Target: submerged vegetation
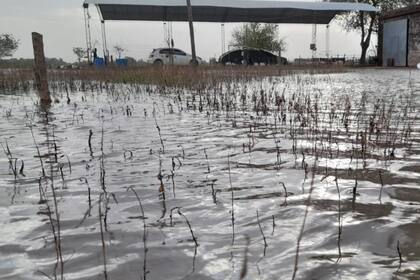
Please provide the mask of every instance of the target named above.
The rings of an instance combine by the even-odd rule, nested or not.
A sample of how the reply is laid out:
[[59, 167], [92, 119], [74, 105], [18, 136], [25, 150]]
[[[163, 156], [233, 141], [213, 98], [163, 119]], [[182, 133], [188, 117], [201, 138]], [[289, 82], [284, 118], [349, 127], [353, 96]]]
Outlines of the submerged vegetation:
[[307, 70], [275, 67], [223, 68], [154, 68], [147, 67], [127, 70], [74, 70], [49, 72], [50, 88], [54, 102], [50, 107], [38, 107], [30, 71], [0, 71], [0, 106], [3, 155], [0, 159], [1, 172], [0, 181], [9, 197], [0, 199], [0, 207], [8, 212], [3, 221], [5, 232], [16, 231], [14, 224], [19, 223], [23, 233], [14, 239], [7, 237], [0, 238], [1, 255], [17, 260], [23, 250], [26, 263], [0, 269], [3, 275], [23, 279], [29, 275], [54, 279], [89, 279], [96, 276], [105, 279], [256, 279], [270, 279], [281, 274], [286, 279], [328, 279], [332, 277], [358, 275], [383, 278], [395, 276], [409, 279], [419, 277], [420, 252], [412, 244], [418, 231], [420, 160], [419, 79], [404, 71], [362, 70], [347, 72], [342, 68], [316, 68]]

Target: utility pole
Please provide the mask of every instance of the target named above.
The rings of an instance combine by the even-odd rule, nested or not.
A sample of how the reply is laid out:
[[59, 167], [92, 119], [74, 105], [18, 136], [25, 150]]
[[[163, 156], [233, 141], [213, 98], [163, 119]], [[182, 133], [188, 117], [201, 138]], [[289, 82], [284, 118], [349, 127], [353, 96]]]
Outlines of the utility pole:
[[193, 16], [192, 12], [191, 1], [190, 0], [186, 0], [187, 4], [187, 9], [189, 25], [190, 33], [191, 49], [192, 55], [192, 59], [191, 64], [193, 65], [197, 65], [198, 63], [196, 56], [195, 41], [194, 33], [193, 20]]
[[90, 21], [90, 16], [88, 8], [89, 8], [89, 4], [87, 3], [85, 3], [83, 4], [84, 12], [85, 30], [86, 40], [87, 49], [86, 47], [87, 55], [88, 62], [89, 64], [93, 62], [92, 55], [92, 42], [91, 38]]

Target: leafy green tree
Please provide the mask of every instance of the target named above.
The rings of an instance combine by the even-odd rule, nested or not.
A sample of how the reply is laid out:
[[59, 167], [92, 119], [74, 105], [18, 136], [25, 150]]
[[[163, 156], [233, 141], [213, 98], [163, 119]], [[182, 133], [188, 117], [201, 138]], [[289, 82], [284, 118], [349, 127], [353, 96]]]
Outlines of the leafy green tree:
[[281, 52], [286, 50], [286, 44], [284, 39], [278, 39], [277, 26], [273, 24], [251, 23], [247, 23], [238, 28], [234, 30], [232, 35], [233, 39], [231, 44], [240, 47], [245, 47], [252, 48], [263, 49], [274, 52]]
[[[341, 21], [343, 27], [348, 31], [359, 31], [361, 35], [361, 39], [360, 43], [361, 49], [360, 64], [366, 64], [366, 58], [367, 52], [371, 44], [371, 41], [373, 34], [378, 32], [381, 13], [354, 12], [342, 16], [338, 19]], [[405, 7], [412, 4], [416, 4], [420, 3], [420, 0], [359, 0], [358, 3], [364, 3], [369, 4], [380, 9], [382, 13], [398, 8]], [[335, 0], [334, 2], [356, 2], [354, 1], [339, 1]]]
[[118, 44], [113, 47], [118, 56], [119, 59], [121, 59], [122, 55], [122, 53], [126, 50], [120, 45]]
[[79, 63], [81, 63], [81, 60], [85, 57], [87, 56], [87, 52], [84, 48], [78, 47], [74, 47], [73, 49], [73, 53], [77, 56], [78, 62]]
[[17, 49], [19, 45], [19, 41], [12, 36], [14, 35], [8, 34], [0, 34], [0, 59], [2, 59], [4, 57], [9, 57], [13, 55], [13, 54]]

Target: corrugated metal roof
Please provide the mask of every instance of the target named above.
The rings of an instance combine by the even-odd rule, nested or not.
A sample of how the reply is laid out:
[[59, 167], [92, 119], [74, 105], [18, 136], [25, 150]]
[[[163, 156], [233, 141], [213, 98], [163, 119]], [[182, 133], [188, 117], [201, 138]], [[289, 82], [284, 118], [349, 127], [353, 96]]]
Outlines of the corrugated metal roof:
[[[194, 21], [201, 22], [254, 22], [277, 23], [306, 23], [327, 24], [339, 13], [358, 11], [373, 12], [380, 11], [371, 5], [360, 3], [309, 2], [285, 1], [227, 0], [192, 0], [193, 14]], [[186, 0], [85, 0], [85, 3], [98, 5], [104, 20], [134, 20], [157, 21], [187, 21]]]

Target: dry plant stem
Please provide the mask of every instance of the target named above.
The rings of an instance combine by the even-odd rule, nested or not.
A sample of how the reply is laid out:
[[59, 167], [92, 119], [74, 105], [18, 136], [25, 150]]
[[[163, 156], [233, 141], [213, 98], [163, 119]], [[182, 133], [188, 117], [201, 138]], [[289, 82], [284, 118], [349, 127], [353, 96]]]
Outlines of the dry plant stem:
[[158, 131], [159, 136], [161, 145], [162, 147], [162, 153], [165, 153], [165, 148], [162, 136], [161, 134], [161, 130], [157, 122], [156, 116], [154, 115], [155, 124]]
[[285, 182], [280, 182], [281, 186], [282, 185], [284, 192], [284, 201], [282, 205], [283, 206], [287, 206], [287, 202], [288, 194], [287, 189], [284, 183]]
[[103, 223], [102, 218], [102, 211], [101, 206], [102, 208], [102, 203], [101, 203], [104, 196], [104, 193], [101, 193], [99, 197], [98, 209], [99, 215], [100, 231], [102, 247], [103, 263], [103, 267], [104, 279], [106, 280], [108, 279], [107, 270], [106, 248], [104, 233]]
[[248, 235], [245, 235], [246, 243], [244, 252], [244, 256], [243, 263], [240, 276], [240, 280], [246, 279], [245, 278], [247, 274], [248, 268], [247, 262], [248, 264], [248, 253], [250, 241], [250, 239]]
[[103, 193], [107, 194], [107, 192], [105, 182], [105, 176], [106, 174], [104, 162], [104, 131], [103, 126], [102, 124], [101, 137], [101, 149], [100, 168], [100, 180], [101, 186]]
[[379, 200], [382, 205], [382, 194], [384, 186], [383, 178], [382, 176], [382, 172], [383, 171], [379, 170], [379, 175], [381, 186], [379, 196]]
[[78, 180], [84, 181], [87, 186], [88, 192], [88, 196], [89, 212], [89, 217], [90, 215], [90, 209], [92, 208], [91, 193], [91, 189], [89, 185], [88, 181], [86, 177], [82, 177]]
[[175, 180], [174, 178], [175, 174], [173, 170], [171, 170], [171, 178], [173, 189], [172, 187], [173, 191], [173, 197], [176, 198], [176, 191]]
[[[57, 237], [56, 248], [59, 258], [60, 269], [60, 273], [61, 279], [64, 279], [64, 264], [62, 255], [61, 238], [61, 232], [60, 217], [58, 205], [57, 198], [54, 185], [54, 167], [53, 163], [58, 163], [57, 160], [58, 159], [57, 154], [57, 146], [55, 141], [54, 128], [52, 130], [52, 142], [54, 150], [53, 154], [50, 150], [50, 145], [48, 145], [49, 155], [54, 155], [54, 161], [50, 158], [49, 162], [50, 162], [50, 183], [51, 190], [53, 197], [54, 207], [56, 226], [56, 233]], [[46, 132], [47, 142], [50, 143], [48, 129]]]
[[208, 173], [212, 172], [210, 170], [210, 166], [207, 153], [206, 149], [204, 147], [204, 152], [206, 160], [207, 165], [207, 169]]
[[273, 214], [271, 218], [272, 218], [272, 236], [274, 234], [275, 228], [276, 227], [275, 218]]
[[182, 216], [185, 220], [188, 226], [193, 240], [195, 244], [195, 246], [199, 246], [197, 239], [194, 234], [192, 227], [189, 221], [185, 215], [180, 211], [180, 208], [178, 208], [178, 214]]
[[398, 271], [400, 270], [403, 262], [402, 254], [400, 248], [400, 242], [398, 239], [397, 244], [397, 251], [399, 258], [399, 262]]
[[[43, 188], [42, 187], [41, 179], [40, 177], [39, 182], [40, 188], [39, 186], [40, 194], [40, 201], [44, 202], [46, 207], [48, 217], [51, 229], [53, 236], [55, 246], [56, 258], [56, 263], [58, 264], [60, 260], [59, 249], [58, 242], [58, 238], [56, 228], [54, 223], [53, 214], [53, 213], [49, 204], [47, 196]], [[54, 279], [57, 279], [56, 271], [54, 271]]]
[[338, 181], [337, 172], [337, 168], [335, 171], [335, 182], [337, 191], [338, 199], [338, 236], [337, 240], [338, 254], [337, 262], [339, 262], [341, 260], [342, 256], [341, 245], [342, 227], [343, 227], [342, 223], [341, 212], [341, 195], [339, 186]]
[[311, 202], [312, 195], [314, 187], [314, 180], [316, 167], [316, 163], [315, 161], [313, 168], [310, 188], [308, 196], [306, 203], [306, 207], [303, 220], [298, 238], [297, 239], [297, 243], [295, 257], [294, 267], [293, 271], [292, 280], [294, 280], [296, 277], [298, 269], [299, 260], [300, 244], [303, 237], [304, 232], [307, 218], [309, 211], [309, 209]]
[[235, 224], [234, 205], [234, 191], [232, 185], [231, 174], [230, 157], [230, 153], [228, 156], [228, 169], [229, 181], [231, 193], [231, 214], [232, 232], [232, 245], [234, 245], [235, 239]]
[[[10, 168], [12, 171], [14, 175], [15, 181], [17, 177], [17, 173], [16, 164], [17, 159], [14, 159], [8, 145], [7, 140], [6, 141], [6, 148], [5, 148], [2, 143], [1, 145], [5, 154], [8, 159], [9, 164]], [[14, 161], [15, 163], [12, 162]]]
[[142, 217], [143, 223], [143, 239], [142, 237], [143, 243], [144, 252], [143, 259], [143, 280], [146, 280], [147, 270], [147, 254], [148, 250], [147, 245], [147, 231], [146, 218], [144, 213], [144, 209], [140, 198], [138, 194], [133, 187], [129, 187], [135, 195], [137, 200], [138, 201]]
[[43, 177], [47, 176], [46, 175], [41, 156], [40, 151], [34, 136], [33, 131], [31, 126], [29, 126], [34, 144], [37, 151], [37, 153], [40, 163]]
[[170, 210], [170, 225], [173, 226], [172, 218], [173, 216], [172, 214], [174, 210], [177, 210], [178, 214], [184, 218], [188, 227], [189, 227], [190, 233], [195, 244], [195, 246], [199, 246], [197, 239], [194, 234], [191, 224], [185, 215], [180, 211], [180, 207], [175, 207]]
[[89, 145], [90, 154], [91, 158], [93, 155], [92, 145], [91, 142], [93, 134], [92, 130], [89, 130], [88, 147]]
[[268, 245], [266, 241], [266, 238], [263, 231], [260, 221], [259, 217], [259, 213], [257, 209], [256, 213], [257, 215], [257, 221], [259, 228], [260, 231], [264, 242], [264, 246], [265, 248], [269, 246]]

